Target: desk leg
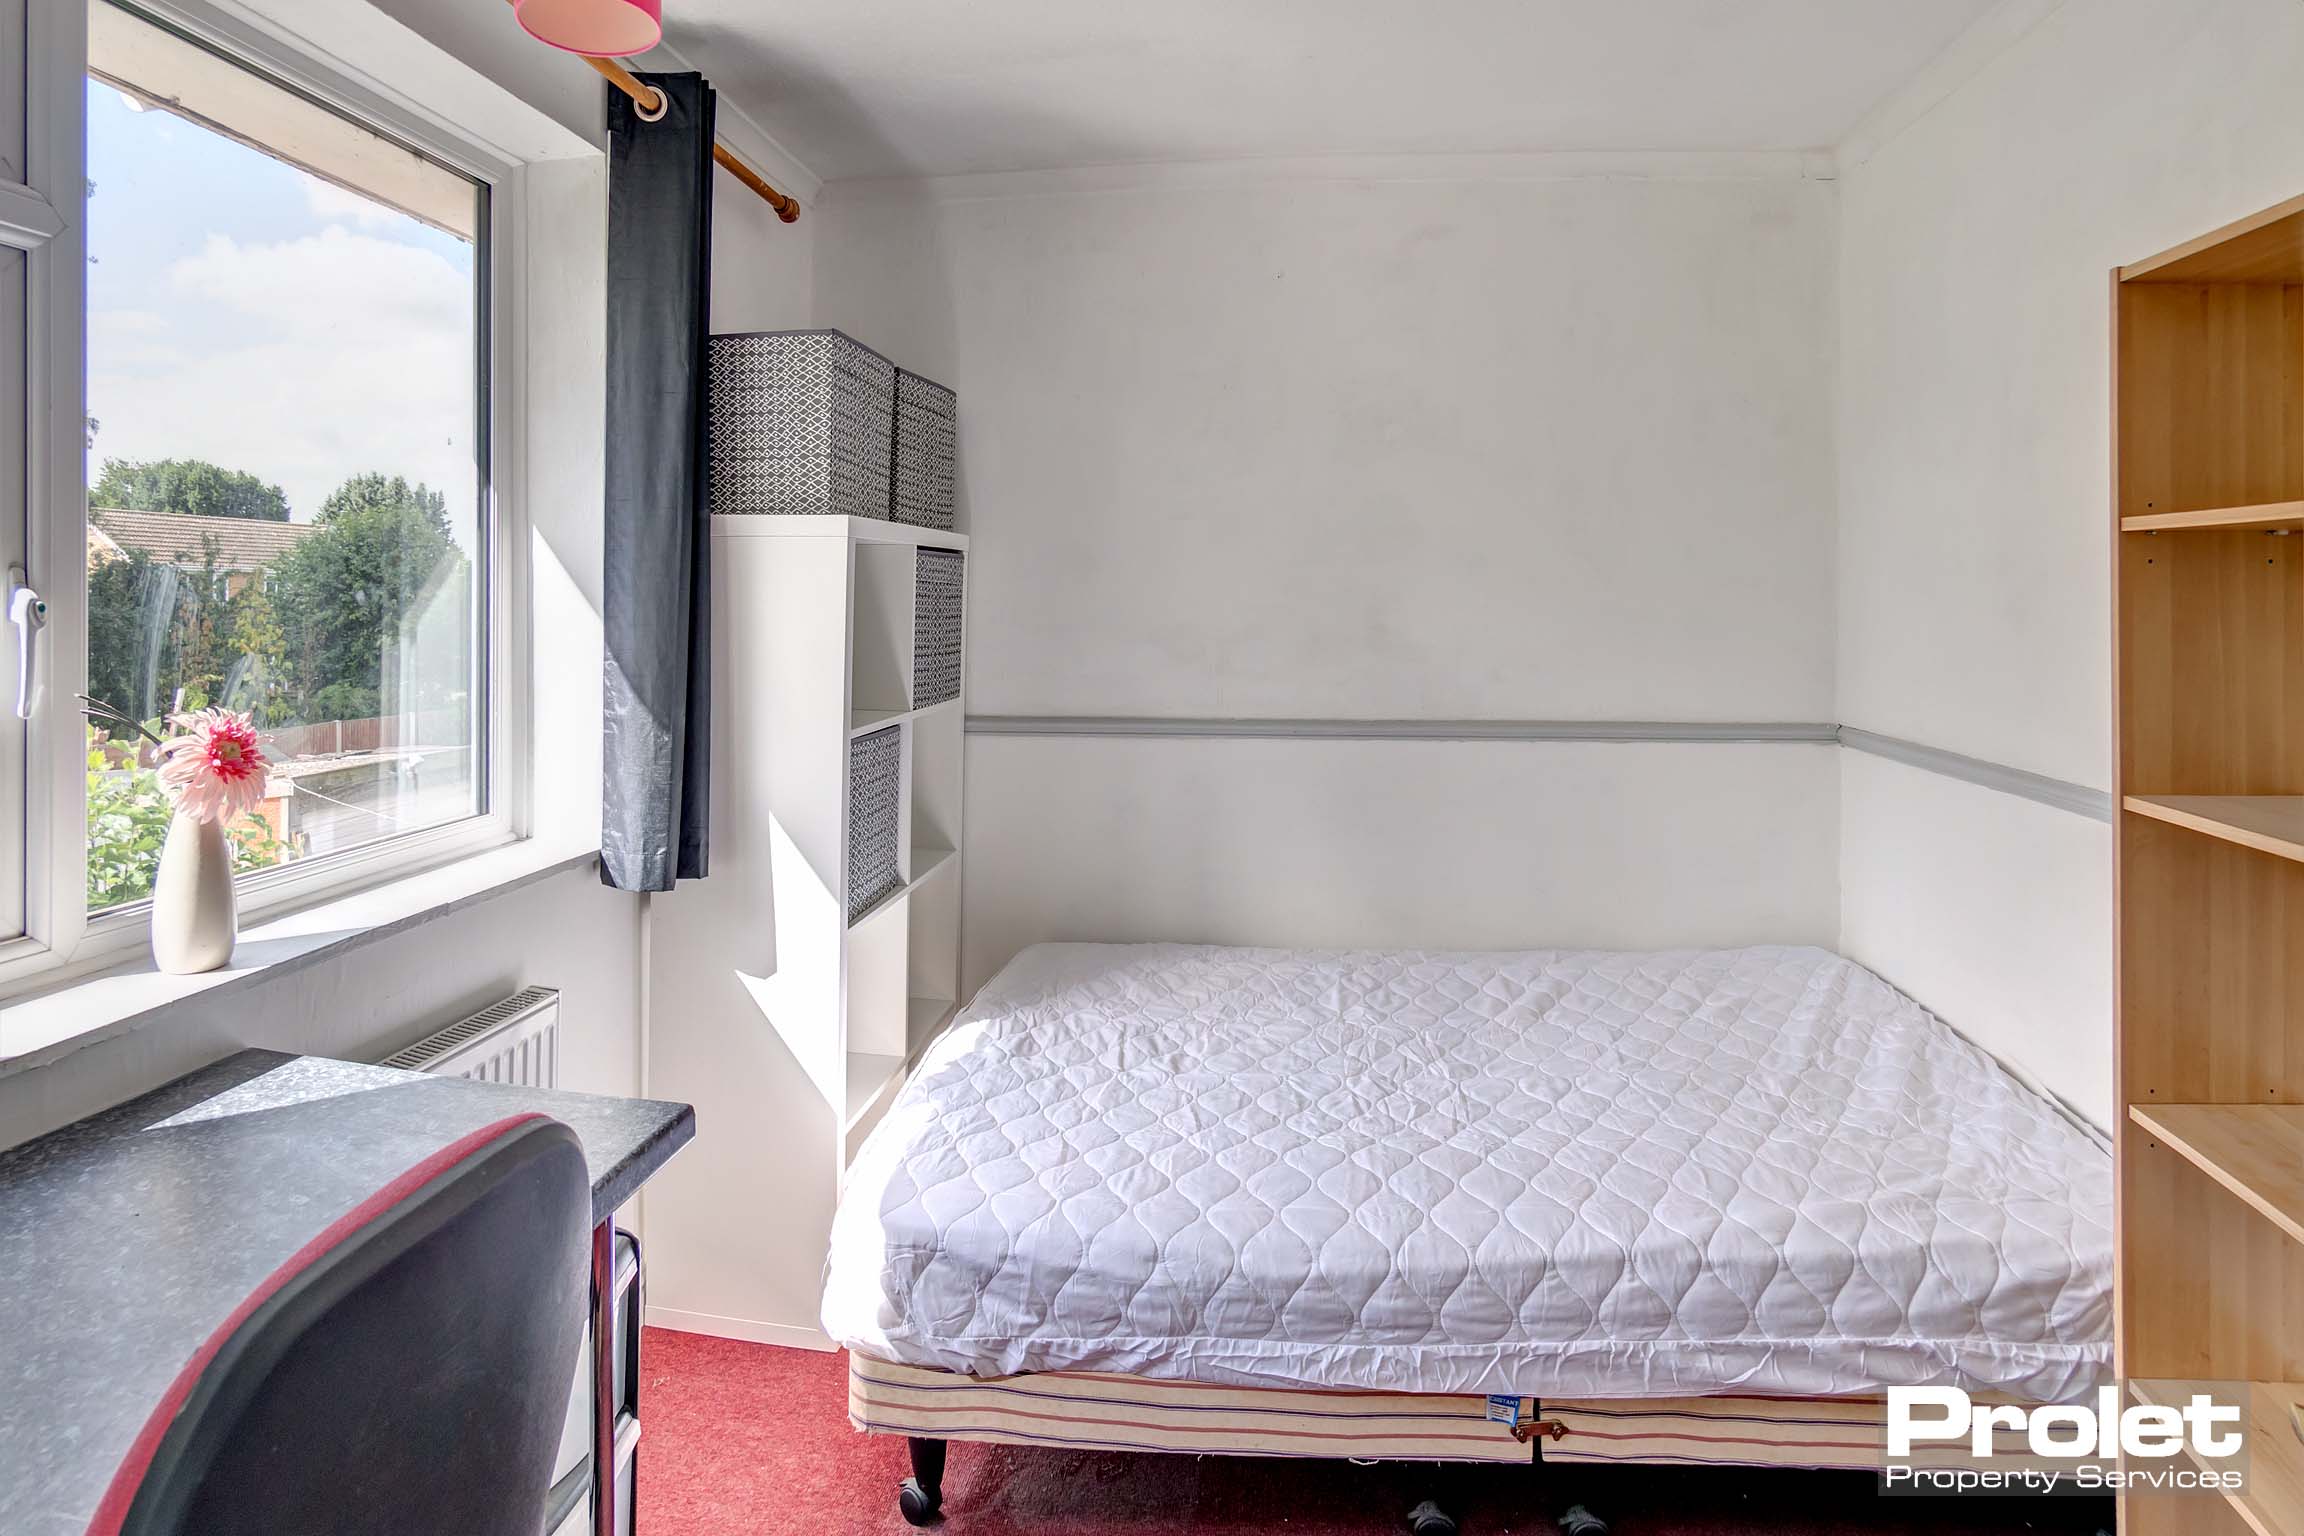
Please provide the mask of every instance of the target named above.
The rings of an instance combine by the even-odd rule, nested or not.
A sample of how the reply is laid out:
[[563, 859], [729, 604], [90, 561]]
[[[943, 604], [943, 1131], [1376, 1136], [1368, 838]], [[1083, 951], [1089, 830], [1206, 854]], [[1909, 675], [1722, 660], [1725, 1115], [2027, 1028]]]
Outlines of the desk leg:
[[617, 1536], [614, 1374], [616, 1340], [614, 1265], [614, 1231], [612, 1219], [600, 1222], [593, 1230], [591, 1248], [592, 1291], [590, 1325], [594, 1371], [593, 1396], [593, 1507], [595, 1536]]

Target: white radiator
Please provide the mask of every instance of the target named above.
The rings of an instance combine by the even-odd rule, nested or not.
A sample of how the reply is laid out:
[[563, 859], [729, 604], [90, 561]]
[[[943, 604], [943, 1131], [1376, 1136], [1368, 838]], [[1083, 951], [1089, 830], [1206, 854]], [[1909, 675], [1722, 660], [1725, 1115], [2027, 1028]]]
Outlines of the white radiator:
[[506, 1084], [550, 1088], [558, 1086], [559, 992], [553, 988], [534, 987], [525, 989], [386, 1058], [383, 1066]]

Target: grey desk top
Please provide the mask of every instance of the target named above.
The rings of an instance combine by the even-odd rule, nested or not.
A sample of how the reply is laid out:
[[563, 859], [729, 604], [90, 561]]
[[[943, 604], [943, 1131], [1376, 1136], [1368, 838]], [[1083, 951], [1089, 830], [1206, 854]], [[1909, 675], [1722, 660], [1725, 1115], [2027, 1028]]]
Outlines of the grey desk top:
[[107, 1482], [155, 1402], [195, 1350], [284, 1259], [387, 1181], [460, 1136], [514, 1113], [540, 1111], [571, 1126], [582, 1141], [593, 1183], [594, 1221], [604, 1220], [695, 1132], [689, 1105], [477, 1083], [311, 1057], [250, 1050], [0, 1155], [0, 1530], [12, 1536], [81, 1536]]

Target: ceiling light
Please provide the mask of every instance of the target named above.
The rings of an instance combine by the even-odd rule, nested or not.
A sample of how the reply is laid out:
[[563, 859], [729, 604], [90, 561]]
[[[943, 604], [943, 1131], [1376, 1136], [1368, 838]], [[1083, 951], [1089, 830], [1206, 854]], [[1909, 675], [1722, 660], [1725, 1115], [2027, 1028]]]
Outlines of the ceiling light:
[[661, 41], [661, 0], [515, 0], [515, 13], [522, 27], [541, 41], [577, 54], [600, 57], [625, 57], [646, 52]]

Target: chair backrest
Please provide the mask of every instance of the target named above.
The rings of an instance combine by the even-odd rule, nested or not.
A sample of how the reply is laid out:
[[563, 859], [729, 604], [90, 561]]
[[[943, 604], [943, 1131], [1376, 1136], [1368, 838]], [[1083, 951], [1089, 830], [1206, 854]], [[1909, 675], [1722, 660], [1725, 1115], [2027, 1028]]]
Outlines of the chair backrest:
[[116, 1476], [90, 1536], [537, 1536], [587, 1310], [590, 1186], [580, 1145], [568, 1127], [536, 1115], [500, 1122], [442, 1149], [380, 1190], [302, 1249], [236, 1311], [185, 1368]]

